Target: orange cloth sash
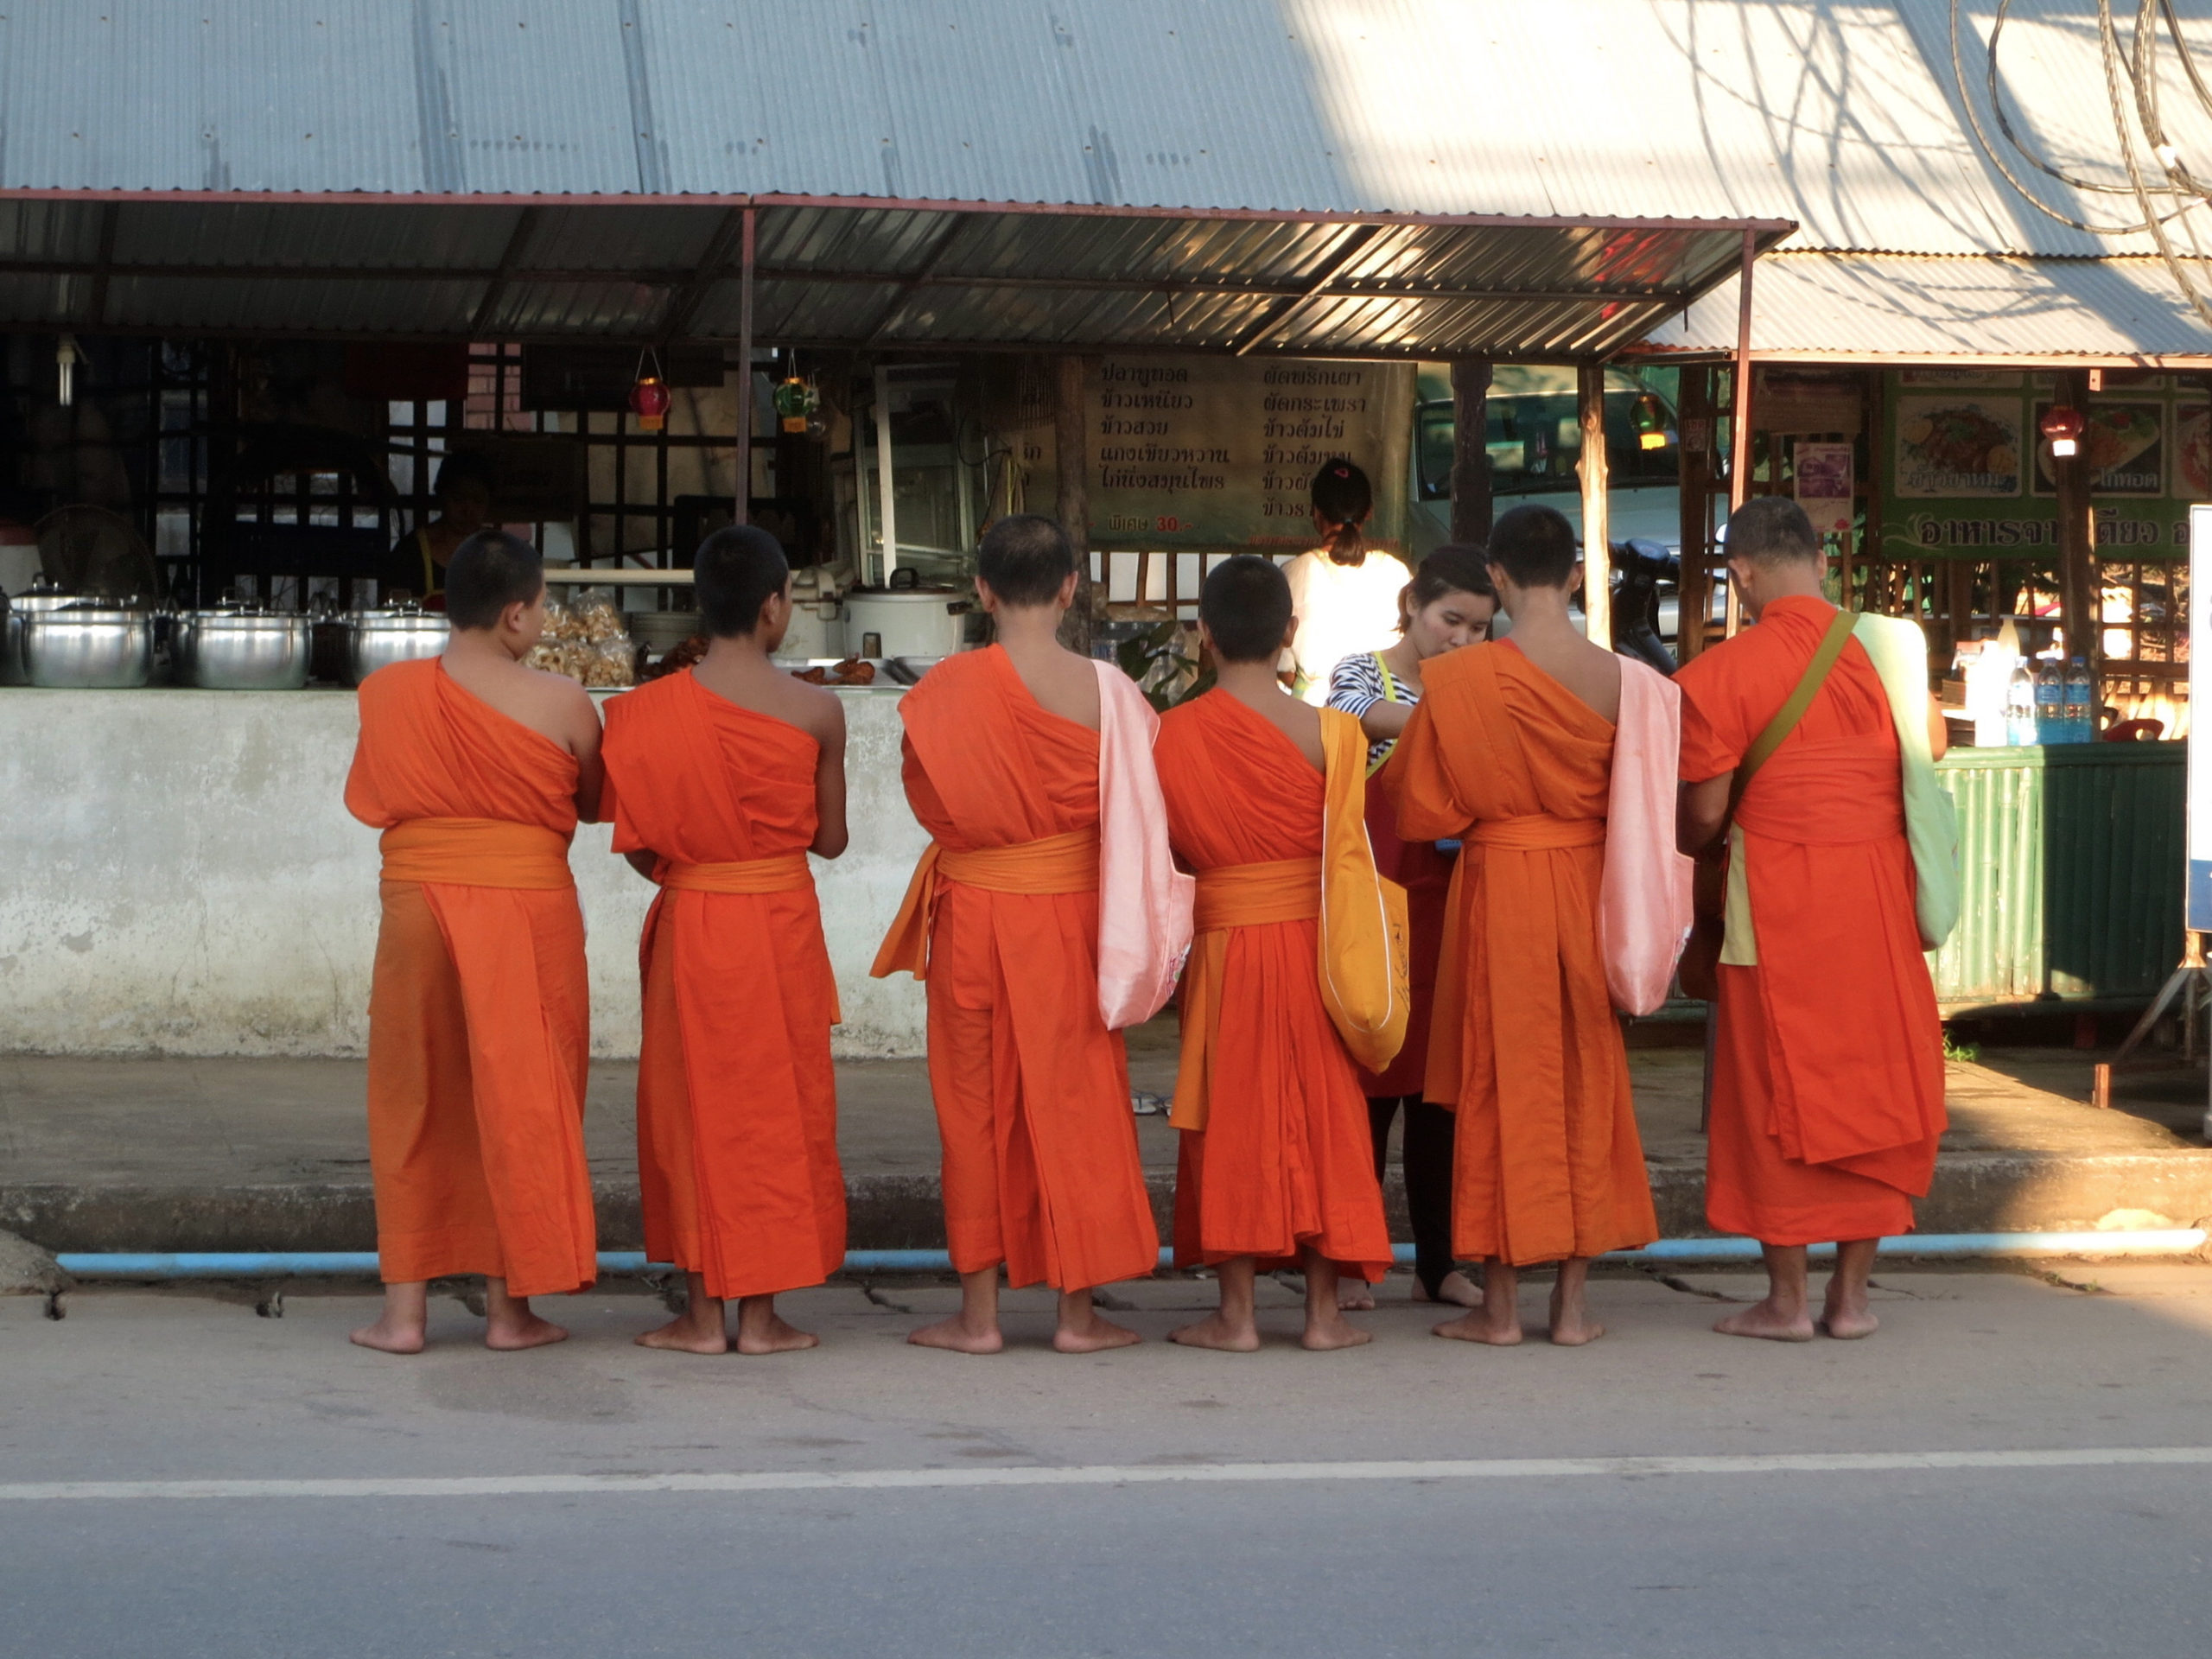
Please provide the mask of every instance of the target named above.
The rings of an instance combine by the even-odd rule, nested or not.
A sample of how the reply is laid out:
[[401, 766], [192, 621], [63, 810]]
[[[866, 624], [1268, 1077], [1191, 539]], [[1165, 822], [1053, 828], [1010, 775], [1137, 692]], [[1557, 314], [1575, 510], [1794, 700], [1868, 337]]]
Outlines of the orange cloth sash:
[[1169, 1122], [1178, 1129], [1203, 1130], [1210, 1119], [1211, 1058], [1218, 1039], [1221, 998], [1230, 933], [1235, 928], [1319, 918], [1322, 904], [1322, 859], [1313, 857], [1217, 867], [1198, 874], [1195, 919], [1196, 935], [1181, 982], [1179, 1067]]
[[793, 851], [768, 857], [742, 861], [689, 863], [673, 860], [663, 860], [654, 877], [664, 890], [739, 895], [761, 895], [810, 889], [813, 881], [805, 852]]
[[573, 888], [574, 881], [568, 859], [569, 837], [545, 827], [504, 820], [454, 817], [412, 819], [385, 830], [380, 838], [383, 880], [516, 890], [559, 890]]
[[1606, 839], [1606, 821], [1601, 818], [1564, 818], [1541, 813], [1482, 820], [1462, 838], [1481, 845], [1519, 851], [1554, 850], [1602, 844]]
[[1100, 833], [1096, 824], [1029, 842], [966, 850], [950, 849], [933, 841], [918, 863], [900, 908], [869, 970], [873, 978], [904, 970], [926, 981], [930, 938], [944, 883], [954, 882], [996, 893], [1033, 895], [1096, 893], [1099, 887]]

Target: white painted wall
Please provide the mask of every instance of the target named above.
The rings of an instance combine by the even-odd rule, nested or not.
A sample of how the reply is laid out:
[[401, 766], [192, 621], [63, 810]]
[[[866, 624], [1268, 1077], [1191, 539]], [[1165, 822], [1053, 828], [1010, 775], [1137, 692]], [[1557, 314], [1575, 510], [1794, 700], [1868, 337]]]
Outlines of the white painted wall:
[[[169, 689], [87, 692], [0, 689], [0, 1050], [53, 1053], [346, 1056], [363, 1053], [378, 907], [378, 836], [346, 814], [340, 797], [357, 728], [351, 692], [231, 693]], [[835, 864], [815, 863], [827, 938], [846, 1017], [836, 1040], [841, 1056], [918, 1055], [925, 1036], [922, 989], [909, 978], [871, 981], [866, 972], [925, 841], [900, 788], [897, 690], [846, 691], [852, 846]], [[633, 1057], [638, 1046], [637, 935], [652, 889], [610, 852], [607, 826], [583, 826], [571, 854], [588, 931], [595, 1053]]]

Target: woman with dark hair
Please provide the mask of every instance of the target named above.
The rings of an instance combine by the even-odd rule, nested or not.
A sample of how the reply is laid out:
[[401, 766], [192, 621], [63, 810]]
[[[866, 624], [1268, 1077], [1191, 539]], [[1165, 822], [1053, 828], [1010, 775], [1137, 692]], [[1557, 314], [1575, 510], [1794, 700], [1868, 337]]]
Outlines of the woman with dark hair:
[[[1431, 1301], [1477, 1306], [1481, 1293], [1452, 1261], [1451, 1224], [1455, 1128], [1451, 1110], [1423, 1100], [1430, 1011], [1453, 859], [1433, 842], [1400, 841], [1387, 795], [1371, 785], [1367, 793], [1366, 824], [1379, 871], [1407, 889], [1412, 1001], [1406, 1038], [1397, 1058], [1381, 1075], [1363, 1072], [1378, 1180], [1383, 1177], [1391, 1122], [1403, 1110], [1402, 1164], [1415, 1249], [1415, 1274], [1420, 1293]], [[1481, 547], [1449, 543], [1425, 556], [1399, 597], [1399, 639], [1386, 649], [1344, 658], [1331, 677], [1327, 704], [1357, 715], [1370, 737], [1370, 778], [1385, 764], [1421, 695], [1421, 663], [1484, 639], [1498, 604]], [[1372, 1306], [1372, 1294], [1364, 1284], [1346, 1279], [1341, 1294], [1349, 1306]]]
[[1297, 625], [1282, 664], [1294, 693], [1316, 707], [1325, 705], [1332, 671], [1341, 659], [1388, 645], [1398, 618], [1398, 596], [1411, 578], [1404, 563], [1392, 554], [1367, 546], [1363, 529], [1373, 509], [1373, 491], [1365, 473], [1351, 460], [1338, 456], [1323, 464], [1310, 486], [1313, 518], [1319, 546], [1294, 558], [1286, 568]]
[[445, 569], [463, 540], [488, 526], [493, 508], [493, 482], [488, 465], [476, 454], [463, 452], [445, 455], [437, 471], [433, 492], [441, 509], [438, 516], [402, 539], [385, 558], [385, 574], [379, 582], [379, 600], [385, 602], [403, 593], [435, 611], [445, 608]]

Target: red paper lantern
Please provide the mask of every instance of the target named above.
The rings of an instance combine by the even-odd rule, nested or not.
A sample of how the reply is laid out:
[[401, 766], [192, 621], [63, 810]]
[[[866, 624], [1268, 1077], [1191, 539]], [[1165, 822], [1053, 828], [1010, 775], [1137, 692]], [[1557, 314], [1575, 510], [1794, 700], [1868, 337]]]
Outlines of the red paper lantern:
[[2086, 419], [2082, 411], [2060, 404], [2045, 411], [2039, 422], [2040, 434], [2050, 442], [2051, 455], [2056, 458], [2070, 458], [2079, 454], [2079, 441], [2086, 428]]
[[630, 409], [637, 417], [641, 430], [656, 433], [664, 428], [667, 413], [672, 403], [672, 395], [658, 375], [646, 374], [641, 376], [632, 388], [628, 399]]

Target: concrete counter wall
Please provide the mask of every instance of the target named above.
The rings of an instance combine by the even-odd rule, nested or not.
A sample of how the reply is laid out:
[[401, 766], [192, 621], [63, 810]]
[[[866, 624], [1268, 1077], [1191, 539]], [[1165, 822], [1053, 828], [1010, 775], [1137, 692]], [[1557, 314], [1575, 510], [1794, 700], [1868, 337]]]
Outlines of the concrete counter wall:
[[[362, 1054], [378, 907], [377, 835], [346, 813], [341, 793], [357, 732], [356, 701], [350, 692], [229, 693], [175, 690], [77, 692], [0, 689], [0, 1050], [49, 1053], [346, 1056]], [[872, 981], [866, 972], [925, 841], [901, 791], [896, 691], [847, 691], [852, 846], [838, 861], [814, 866], [846, 1020], [836, 1039], [842, 1057], [921, 1053], [925, 1029], [921, 988], [908, 978]], [[571, 855], [588, 933], [594, 1052], [607, 1058], [633, 1057], [639, 1039], [638, 933], [653, 889], [610, 852], [609, 827], [582, 826]]]

